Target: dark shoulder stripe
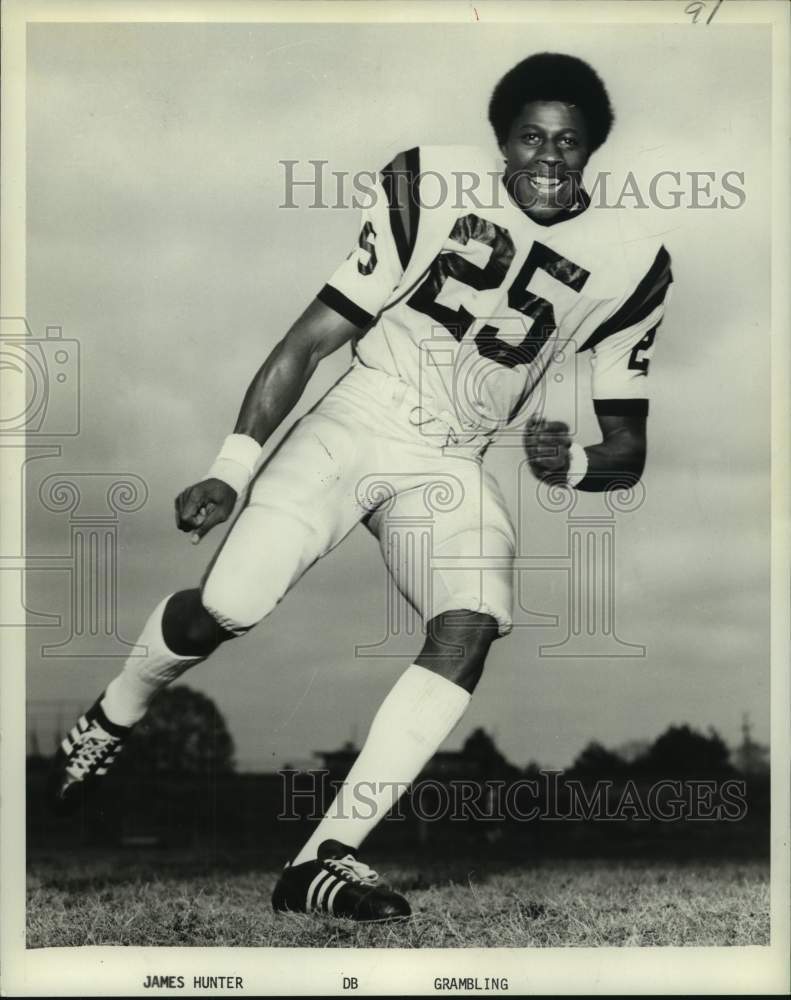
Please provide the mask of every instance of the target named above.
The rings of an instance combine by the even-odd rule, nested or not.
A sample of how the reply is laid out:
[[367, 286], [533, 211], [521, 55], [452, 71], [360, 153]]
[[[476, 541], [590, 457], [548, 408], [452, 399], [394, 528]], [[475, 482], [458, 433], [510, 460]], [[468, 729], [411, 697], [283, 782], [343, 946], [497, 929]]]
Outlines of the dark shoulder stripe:
[[403, 153], [399, 153], [381, 172], [381, 181], [388, 200], [390, 226], [402, 267], [405, 270], [411, 258], [417, 236], [420, 209], [418, 187], [420, 170], [419, 149], [416, 147]]
[[646, 318], [662, 302], [673, 279], [670, 264], [670, 256], [663, 245], [659, 250], [651, 267], [627, 301], [585, 341], [579, 350], [584, 351], [592, 348], [611, 335], [637, 323]]
[[329, 284], [325, 284], [315, 297], [322, 303], [332, 309], [355, 326], [361, 329], [365, 329], [373, 323], [375, 317], [359, 306], [337, 289]]
[[647, 417], [649, 409], [649, 400], [644, 398], [632, 399], [594, 399], [594, 411], [597, 416], [626, 416]]

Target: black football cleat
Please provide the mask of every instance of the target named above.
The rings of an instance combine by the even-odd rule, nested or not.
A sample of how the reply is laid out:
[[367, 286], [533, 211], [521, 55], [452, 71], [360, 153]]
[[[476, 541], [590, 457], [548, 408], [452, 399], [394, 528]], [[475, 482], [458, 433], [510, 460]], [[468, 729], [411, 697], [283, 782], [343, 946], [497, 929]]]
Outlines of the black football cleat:
[[75, 812], [85, 804], [87, 794], [103, 779], [123, 748], [125, 739], [131, 731], [131, 727], [122, 727], [111, 722], [100, 707], [100, 699], [81, 716], [62, 741], [55, 755], [48, 789], [50, 806], [56, 814], [65, 815]]
[[294, 866], [290, 864], [286, 866], [275, 887], [272, 898], [273, 910], [304, 913], [319, 912], [360, 921], [384, 921], [408, 918], [411, 914], [410, 906], [404, 897], [380, 883], [378, 874], [358, 859], [353, 849], [334, 840], [327, 840], [319, 847], [317, 859]]

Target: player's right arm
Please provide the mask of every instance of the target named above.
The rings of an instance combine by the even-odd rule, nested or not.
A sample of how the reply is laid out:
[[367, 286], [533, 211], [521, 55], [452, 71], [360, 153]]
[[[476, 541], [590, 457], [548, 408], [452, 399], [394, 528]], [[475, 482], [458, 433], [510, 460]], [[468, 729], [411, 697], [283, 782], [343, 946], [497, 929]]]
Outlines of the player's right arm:
[[251, 383], [245, 395], [233, 433], [249, 435], [262, 446], [296, 404], [321, 360], [360, 334], [361, 329], [319, 300], [315, 298], [268, 356]]
[[[370, 192], [370, 201], [363, 210], [357, 245], [266, 359], [246, 392], [233, 435], [228, 440], [236, 453], [225, 459], [226, 445], [212, 469], [220, 471], [183, 491], [176, 500], [177, 527], [193, 534], [193, 542], [199, 541], [213, 526], [226, 520], [233, 511], [239, 492], [245, 483], [245, 467], [251, 472], [260, 448], [295, 406], [320, 360], [361, 334], [372, 323], [399, 284], [415, 242], [418, 216], [414, 179], [419, 173], [418, 150], [398, 154], [379, 174]], [[241, 469], [237, 490], [232, 485]], [[243, 463], [234, 465], [234, 457]]]
[[[297, 403], [320, 361], [360, 334], [361, 328], [318, 299], [314, 299], [271, 352], [253, 379], [244, 397], [234, 432], [263, 445]], [[177, 526], [180, 530], [193, 532], [193, 542], [199, 541], [213, 526], [226, 520], [232, 512], [237, 499], [237, 491], [227, 482], [217, 477], [209, 477], [183, 490], [175, 500]]]

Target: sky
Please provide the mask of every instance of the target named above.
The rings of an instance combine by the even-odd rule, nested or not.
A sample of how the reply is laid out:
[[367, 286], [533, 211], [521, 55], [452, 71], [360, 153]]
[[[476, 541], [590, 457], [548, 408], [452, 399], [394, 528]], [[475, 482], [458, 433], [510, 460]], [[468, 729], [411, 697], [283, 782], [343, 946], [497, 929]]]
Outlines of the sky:
[[[671, 723], [716, 728], [730, 744], [738, 743], [743, 712], [749, 713], [756, 738], [769, 742], [769, 382], [770, 66], [767, 30], [747, 25], [703, 33], [676, 26], [424, 25], [36, 25], [28, 31], [27, 319], [37, 337], [51, 324], [80, 343], [81, 434], [61, 440], [62, 454], [29, 465], [27, 524], [30, 554], [57, 557], [70, 551], [69, 515], [43, 508], [38, 486], [53, 473], [135, 474], [148, 486], [146, 503], [117, 520], [118, 634], [132, 643], [153, 606], [169, 592], [196, 585], [222, 536], [222, 528], [195, 547], [174, 526], [173, 497], [203, 476], [236, 417], [243, 392], [259, 364], [354, 244], [359, 216], [353, 208], [312, 209], [297, 195], [298, 209], [283, 209], [283, 160], [325, 159], [332, 171], [376, 170], [398, 151], [420, 143], [494, 146], [484, 112], [498, 76], [531, 51], [565, 51], [590, 60], [607, 83], [618, 118], [612, 136], [588, 166], [620, 180], [630, 171], [645, 182], [658, 170], [681, 171], [686, 205], [648, 214], [673, 255], [673, 299], [656, 343], [644, 503], [616, 520], [616, 621], [621, 640], [645, 646], [645, 656], [556, 658], [540, 655], [539, 647], [563, 640], [566, 618], [566, 516], [516, 504], [520, 455], [514, 447], [492, 448], [487, 459], [520, 526], [524, 555], [557, 556], [560, 568], [523, 573], [525, 602], [531, 611], [560, 617], [557, 627], [529, 627], [524, 611], [511, 637], [496, 642], [470, 709], [447, 743], [457, 747], [476, 726], [488, 728], [511, 761], [564, 767], [590, 739], [610, 745], [653, 739]], [[240, 768], [271, 768], [363, 736], [377, 706], [421, 643], [401, 638], [394, 656], [360, 655], [384, 637], [388, 582], [375, 541], [360, 528], [306, 576], [266, 621], [182, 678], [217, 701], [234, 736]], [[62, 628], [31, 628], [27, 671], [31, 722], [45, 745], [52, 727], [92, 701], [124, 662], [106, 655], [42, 656], [40, 646], [69, 638], [69, 574], [52, 568], [28, 574], [28, 607], [61, 615]], [[745, 202], [738, 209], [689, 208], [690, 171], [711, 171], [744, 173]], [[291, 420], [312, 405], [343, 372], [349, 356], [341, 351], [323, 363]], [[595, 443], [596, 427], [589, 402], [583, 409], [578, 440]], [[574, 513], [606, 513], [599, 498], [582, 498]], [[547, 410], [564, 420], [569, 405], [558, 389]]]

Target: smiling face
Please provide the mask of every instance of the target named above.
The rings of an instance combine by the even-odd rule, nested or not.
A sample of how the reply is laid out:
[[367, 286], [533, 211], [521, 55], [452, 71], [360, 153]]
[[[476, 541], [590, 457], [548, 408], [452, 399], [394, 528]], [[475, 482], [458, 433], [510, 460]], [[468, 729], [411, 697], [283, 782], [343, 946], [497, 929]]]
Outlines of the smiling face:
[[554, 101], [532, 101], [525, 104], [512, 122], [508, 137], [501, 150], [506, 159], [505, 180], [508, 191], [522, 210], [535, 221], [547, 223], [560, 213], [573, 207], [582, 173], [590, 155], [589, 141], [584, 117], [576, 107]]

